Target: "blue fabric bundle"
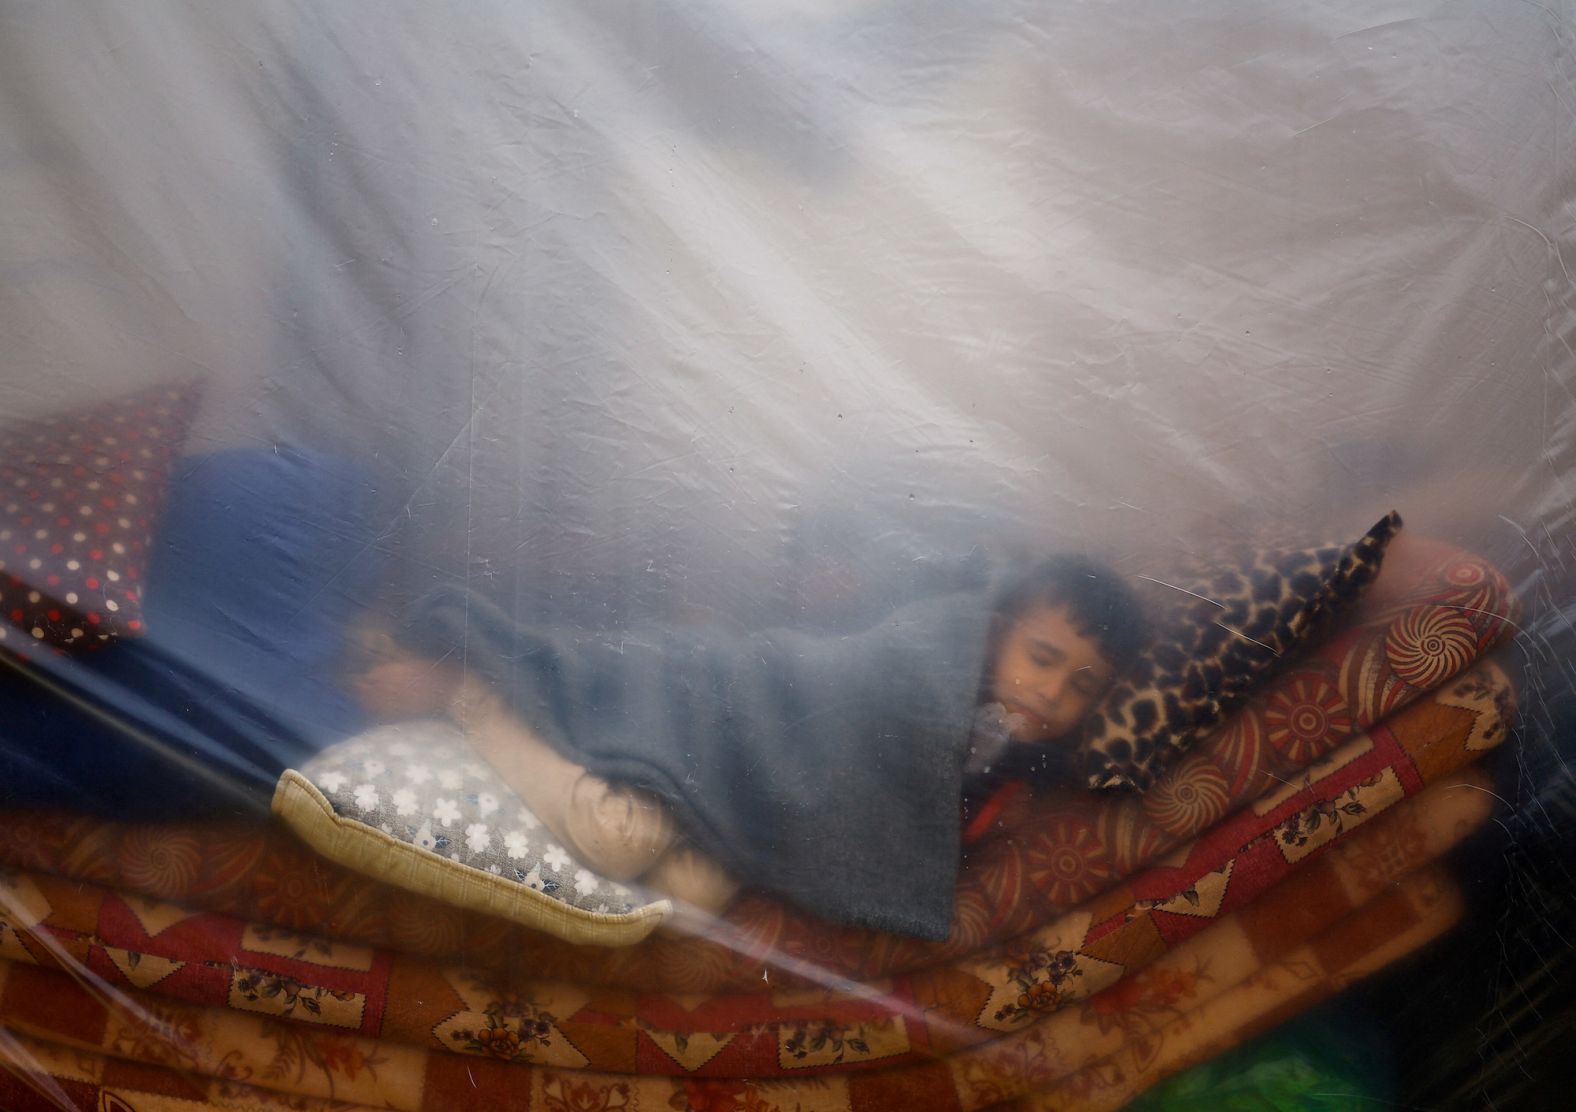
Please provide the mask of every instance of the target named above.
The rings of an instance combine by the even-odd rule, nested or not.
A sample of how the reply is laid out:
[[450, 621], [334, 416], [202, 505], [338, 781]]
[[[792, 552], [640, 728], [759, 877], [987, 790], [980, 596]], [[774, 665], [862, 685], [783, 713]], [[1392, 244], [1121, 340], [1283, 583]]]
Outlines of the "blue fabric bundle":
[[63, 807], [129, 819], [182, 818], [215, 813], [265, 811], [279, 771], [363, 725], [359, 711], [338, 687], [347, 625], [378, 579], [372, 485], [359, 467], [341, 458], [281, 448], [221, 452], [185, 460], [174, 476], [162, 525], [155, 536], [144, 594], [145, 635], [83, 656], [40, 656], [26, 664], [7, 657], [0, 672], [0, 805]]

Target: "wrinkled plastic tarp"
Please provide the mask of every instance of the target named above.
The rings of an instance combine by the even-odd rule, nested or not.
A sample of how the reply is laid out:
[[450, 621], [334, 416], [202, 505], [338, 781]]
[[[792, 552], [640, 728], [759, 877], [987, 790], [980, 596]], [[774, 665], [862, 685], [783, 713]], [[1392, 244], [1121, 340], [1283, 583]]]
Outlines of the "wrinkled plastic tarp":
[[[189, 455], [264, 450], [343, 464], [305, 533], [339, 538], [280, 614], [389, 612], [435, 583], [463, 580], [545, 622], [838, 626], [1027, 553], [1089, 550], [1130, 572], [1245, 538], [1351, 538], [1392, 506], [1419, 532], [1481, 552], [1508, 573], [1527, 607], [1518, 653], [1526, 738], [1504, 788], [1522, 825], [1567, 784], [1572, 729], [1572, 463], [1576, 461], [1572, 21], [1567, 6], [1526, 3], [1035, 4], [1010, 0], [466, 4], [148, 3], [122, 6], [6, 0], [0, 22], [0, 418], [28, 419], [178, 376], [207, 379]], [[353, 713], [326, 691], [305, 700], [316, 733], [272, 728], [267, 715], [180, 725], [201, 752], [263, 785]], [[277, 688], [279, 677], [229, 674], [193, 649], [170, 684], [189, 703], [206, 683]], [[273, 628], [283, 676], [329, 676], [338, 644], [308, 645]]]

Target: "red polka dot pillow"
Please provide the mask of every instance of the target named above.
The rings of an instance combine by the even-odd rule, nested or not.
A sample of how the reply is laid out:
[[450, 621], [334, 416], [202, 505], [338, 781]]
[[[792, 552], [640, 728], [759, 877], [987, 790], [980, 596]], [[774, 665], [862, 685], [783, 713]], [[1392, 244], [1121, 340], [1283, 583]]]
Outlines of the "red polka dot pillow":
[[141, 583], [149, 545], [173, 468], [196, 411], [201, 383], [190, 382], [156, 387], [98, 406], [0, 427], [0, 648], [21, 653], [38, 644], [76, 650], [96, 648], [117, 637], [136, 636], [142, 632]]

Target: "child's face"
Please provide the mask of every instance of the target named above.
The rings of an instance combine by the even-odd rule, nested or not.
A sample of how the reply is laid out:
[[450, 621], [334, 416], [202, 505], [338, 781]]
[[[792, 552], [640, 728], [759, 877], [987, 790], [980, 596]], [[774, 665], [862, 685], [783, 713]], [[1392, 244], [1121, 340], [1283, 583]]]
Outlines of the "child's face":
[[1079, 633], [1071, 623], [1064, 605], [1031, 607], [1018, 615], [1004, 633], [992, 670], [991, 695], [1008, 711], [1010, 736], [1014, 742], [1038, 743], [1058, 740], [1073, 732], [1112, 680], [1112, 668], [1093, 641]]

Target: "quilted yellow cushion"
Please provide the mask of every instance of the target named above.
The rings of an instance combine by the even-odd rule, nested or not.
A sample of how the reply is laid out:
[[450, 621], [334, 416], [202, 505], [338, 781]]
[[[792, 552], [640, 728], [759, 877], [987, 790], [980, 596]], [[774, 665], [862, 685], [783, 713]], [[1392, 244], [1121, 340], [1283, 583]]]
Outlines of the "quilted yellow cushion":
[[495, 915], [573, 942], [617, 946], [639, 942], [673, 912], [670, 900], [650, 899], [633, 887], [604, 878], [581, 865], [470, 748], [459, 729], [447, 722], [423, 721], [380, 727], [325, 750], [299, 771], [287, 769], [276, 786], [272, 811], [306, 843], [328, 859], [379, 880], [464, 908]]

